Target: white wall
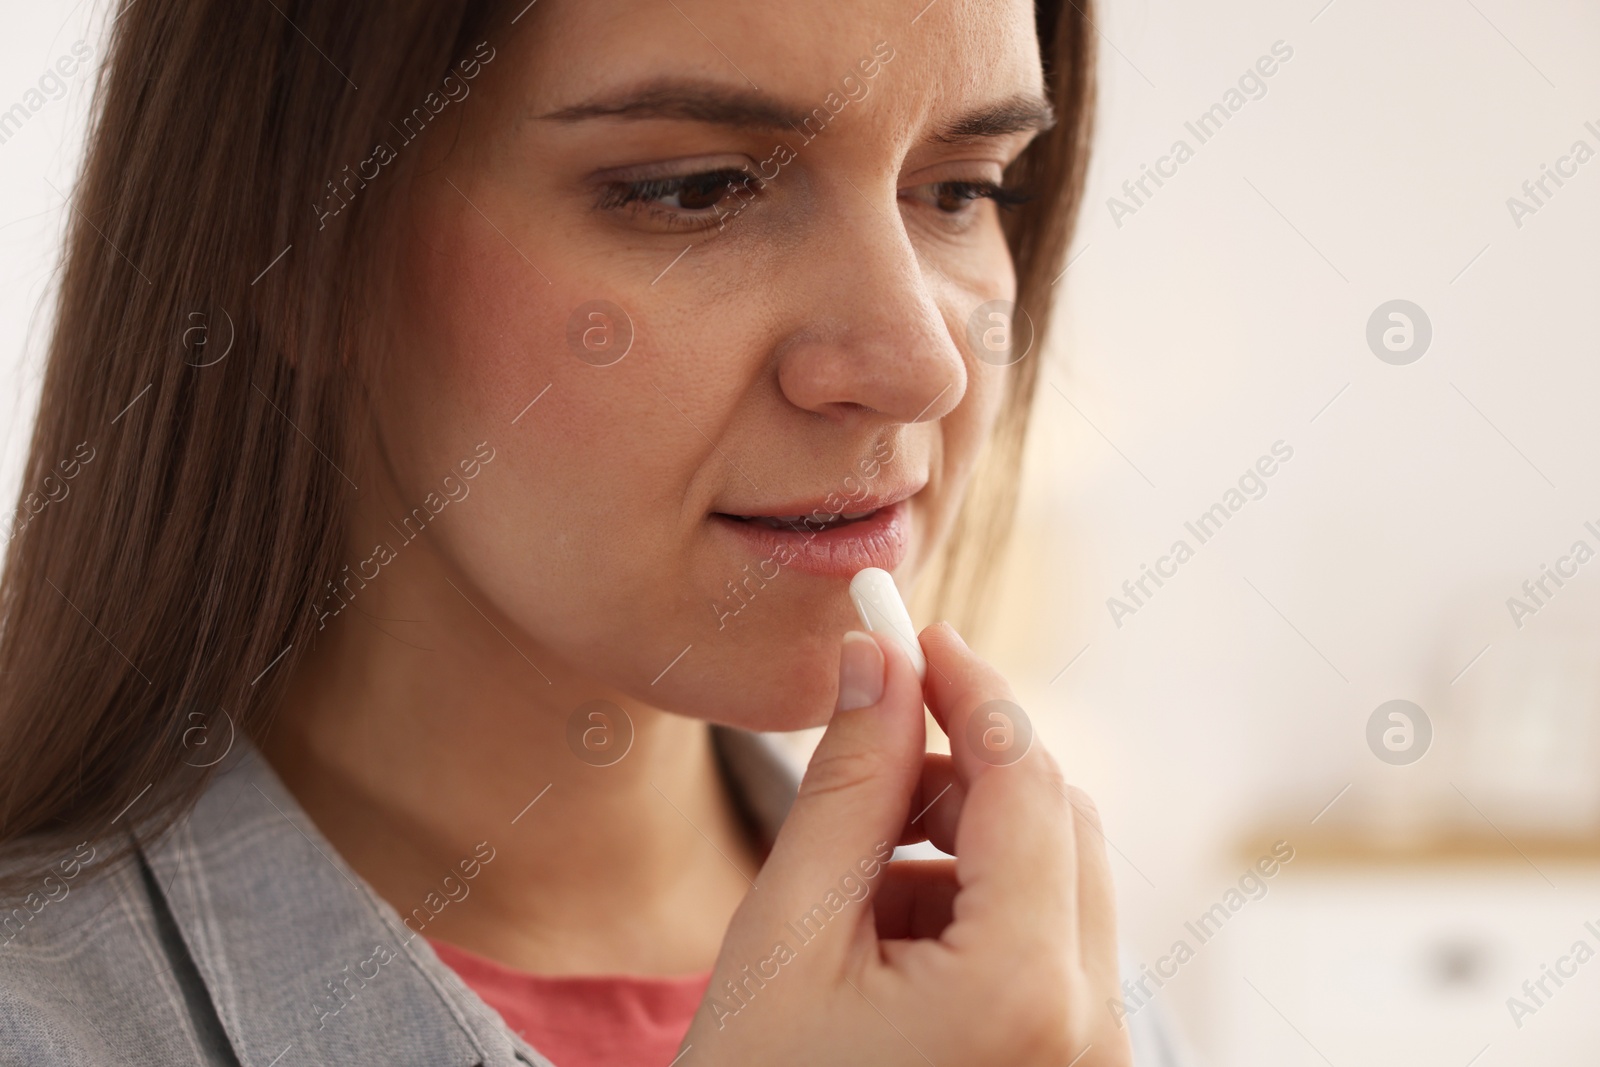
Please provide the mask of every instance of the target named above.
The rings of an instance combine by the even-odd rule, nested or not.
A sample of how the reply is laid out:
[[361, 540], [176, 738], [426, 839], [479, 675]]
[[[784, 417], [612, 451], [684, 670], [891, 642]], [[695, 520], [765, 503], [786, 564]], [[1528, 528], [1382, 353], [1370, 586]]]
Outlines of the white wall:
[[[1029, 475], [1023, 540], [998, 630], [985, 646], [1019, 679], [1050, 745], [1104, 805], [1131, 948], [1153, 958], [1244, 869], [1247, 839], [1310, 841], [1320, 830], [1430, 842], [1436, 824], [1518, 842], [1596, 828], [1600, 561], [1588, 565], [1519, 630], [1505, 602], [1580, 537], [1599, 550], [1600, 511], [1596, 294], [1600, 287], [1600, 157], [1589, 162], [1518, 228], [1505, 201], [1580, 138], [1600, 152], [1600, 6], [1456, 0], [1169, 3], [1109, 0], [1102, 14], [1100, 138], [1051, 363]], [[1114, 623], [1106, 604], [1280, 438], [1295, 455], [1138, 613]], [[1197, 117], [1280, 39], [1294, 56], [1135, 213], [1114, 221], [1106, 200], [1166, 151]], [[1380, 763], [1364, 740], [1368, 716], [1392, 697], [1422, 705], [1436, 730], [1432, 752], [1411, 767]], [[1379, 361], [1364, 340], [1369, 314], [1395, 297], [1418, 303], [1432, 320], [1433, 342], [1421, 359], [1404, 367]], [[1205, 973], [1202, 960], [1162, 992], [1204, 1046], [1223, 1052], [1211, 1016], [1220, 998], [1254, 997], [1235, 974]], [[1476, 1021], [1485, 1033], [1514, 1033], [1505, 1011]], [[1347, 784], [1351, 787], [1314, 827], [1309, 822]], [[1523, 866], [1530, 893], [1545, 885]]]
[[68, 210], [64, 195], [70, 194], [83, 143], [94, 65], [80, 66], [59, 91], [51, 76], [56, 63], [81, 40], [98, 60], [104, 16], [97, 3], [80, 0], [75, 6], [8, 4], [0, 50], [0, 113], [22, 103], [29, 116], [0, 143], [0, 499], [14, 506], [37, 398], [60, 243]]

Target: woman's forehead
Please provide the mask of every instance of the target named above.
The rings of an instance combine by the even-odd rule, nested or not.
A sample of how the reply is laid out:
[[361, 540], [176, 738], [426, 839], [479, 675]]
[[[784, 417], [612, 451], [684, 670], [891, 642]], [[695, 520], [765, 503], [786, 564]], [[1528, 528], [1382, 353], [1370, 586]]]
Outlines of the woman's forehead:
[[843, 99], [854, 101], [862, 134], [885, 125], [940, 137], [1000, 110], [1048, 110], [1031, 3], [927, 0], [822, 0], [797, 9], [754, 7], [717, 0], [630, 1], [598, 6], [542, 0], [532, 32], [513, 45], [516, 56], [502, 85], [516, 96], [519, 118], [562, 122], [672, 118], [778, 129], [799, 127], [806, 117]]

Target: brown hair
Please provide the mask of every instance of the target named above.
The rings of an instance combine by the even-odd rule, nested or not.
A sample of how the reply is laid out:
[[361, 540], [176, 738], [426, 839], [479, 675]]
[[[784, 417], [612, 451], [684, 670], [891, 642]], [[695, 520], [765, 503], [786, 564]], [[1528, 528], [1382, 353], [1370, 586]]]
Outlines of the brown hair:
[[1017, 278], [1017, 321], [1032, 321], [1033, 350], [1013, 365], [1009, 392], [951, 532], [944, 545], [929, 596], [935, 616], [951, 616], [964, 631], [977, 627], [1000, 561], [1000, 548], [1008, 541], [1015, 514], [1023, 449], [1042, 367], [1042, 346], [1052, 320], [1054, 286], [1063, 269], [1085, 183], [1094, 112], [1094, 33], [1090, 0], [1037, 1], [1034, 7], [1047, 90], [1057, 121], [1053, 129], [1035, 139], [1008, 171], [1006, 180], [1032, 192], [1032, 199], [1003, 216]]
[[[310, 645], [315, 619], [307, 605], [334, 575], [349, 504], [350, 423], [363, 392], [348, 353], [363, 352], [363, 301], [402, 174], [384, 173], [330, 219], [327, 196], [406, 118], [429, 119], [418, 107], [480, 42], [504, 43], [516, 20], [490, 0], [281, 0], [275, 5], [145, 0], [124, 5], [111, 30], [82, 176], [76, 186], [55, 323], [22, 490], [0, 584], [0, 844], [23, 859], [0, 882], [0, 893], [27, 888], [67, 848], [135, 826], [158, 834], [193, 804], [233, 729], [259, 738], [296, 660]], [[1024, 307], [1042, 334], [1082, 183], [1090, 116], [1092, 36], [1086, 6], [1040, 2], [1036, 15], [1058, 127], [1036, 140], [1008, 175], [1038, 193], [1006, 220]], [[1033, 355], [1016, 366], [1011, 397], [955, 536], [965, 544], [1004, 534], [1039, 360]], [[955, 593], [982, 587], [992, 553], [955, 554], [940, 586]], [[111, 859], [129, 846], [112, 838]]]

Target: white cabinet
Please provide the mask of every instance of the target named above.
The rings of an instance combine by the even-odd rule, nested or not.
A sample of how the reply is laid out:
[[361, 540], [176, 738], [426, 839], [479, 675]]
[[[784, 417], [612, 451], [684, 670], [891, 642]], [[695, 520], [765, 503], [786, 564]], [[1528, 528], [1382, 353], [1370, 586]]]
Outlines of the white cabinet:
[[[1206, 993], [1215, 1067], [1414, 1067], [1437, 1064], [1441, 1067], [1591, 1067], [1600, 1062], [1600, 866], [1536, 858], [1538, 870], [1526, 863], [1361, 864], [1290, 869], [1243, 922], [1232, 923], [1206, 963]], [[1506, 1001], [1513, 996], [1535, 1010], [1516, 1023]], [[1522, 986], [1543, 979], [1546, 994], [1538, 1006]], [[1542, 968], [1558, 966], [1570, 974], [1559, 986]], [[1581, 964], [1572, 952], [1579, 941], [1596, 954]]]

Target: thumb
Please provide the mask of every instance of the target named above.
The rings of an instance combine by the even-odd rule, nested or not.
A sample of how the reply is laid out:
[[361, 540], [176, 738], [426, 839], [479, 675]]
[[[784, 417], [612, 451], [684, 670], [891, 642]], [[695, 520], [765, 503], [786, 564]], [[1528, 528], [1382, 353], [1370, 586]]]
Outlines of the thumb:
[[[902, 832], [911, 795], [920, 777], [925, 743], [922, 689], [907, 655], [890, 636], [853, 632], [846, 634], [842, 645], [839, 705], [811, 759], [794, 802], [757, 881], [757, 890], [747, 900], [764, 922], [780, 924], [811, 913], [832, 891], [839, 900], [862, 900], [862, 885], [871, 888]], [[843, 949], [850, 936], [827, 939]]]

